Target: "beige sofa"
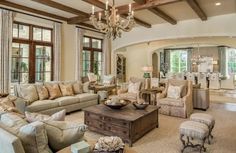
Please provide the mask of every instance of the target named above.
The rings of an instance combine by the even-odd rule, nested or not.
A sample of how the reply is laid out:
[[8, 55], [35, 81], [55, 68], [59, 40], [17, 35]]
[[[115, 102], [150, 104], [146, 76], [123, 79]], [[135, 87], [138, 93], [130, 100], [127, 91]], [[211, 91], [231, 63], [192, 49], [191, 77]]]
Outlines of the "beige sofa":
[[[14, 90], [15, 94], [18, 98], [15, 102], [15, 104], [18, 110], [23, 113], [26, 111], [33, 112], [39, 112], [45, 114], [52, 114], [60, 110], [65, 109], [67, 113], [70, 112], [74, 111], [79, 110], [86, 107], [98, 104], [98, 95], [93, 93], [90, 93], [88, 89], [88, 83], [84, 83], [83, 86], [83, 93], [72, 95], [74, 96], [64, 96], [51, 100], [47, 99], [43, 100], [38, 99], [32, 102], [29, 102], [23, 98], [21, 92], [22, 86], [26, 87], [31, 85], [35, 86], [44, 85], [48, 83], [43, 83], [45, 84], [34, 84], [20, 85], [22, 84], [15, 85]], [[68, 81], [66, 82], [50, 82], [50, 84], [68, 83]], [[69, 82], [72, 83], [74, 82]]]
[[[193, 90], [192, 83], [193, 82], [185, 80], [181, 80], [169, 79], [165, 89], [162, 93], [157, 96], [157, 105], [161, 106], [160, 107], [160, 112], [161, 114], [173, 116], [185, 118], [189, 117], [190, 115], [193, 111], [192, 94]], [[169, 85], [176, 86], [183, 86], [181, 93], [181, 98], [176, 99], [167, 97], [167, 93]]]

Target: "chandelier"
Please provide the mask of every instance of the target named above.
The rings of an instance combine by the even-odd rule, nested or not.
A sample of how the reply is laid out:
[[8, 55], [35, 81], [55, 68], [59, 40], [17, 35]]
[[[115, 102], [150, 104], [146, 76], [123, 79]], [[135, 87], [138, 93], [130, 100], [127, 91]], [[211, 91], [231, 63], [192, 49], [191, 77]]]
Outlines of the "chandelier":
[[199, 43], [198, 45], [198, 52], [197, 50], [198, 54], [199, 55], [195, 55], [191, 58], [191, 62], [194, 64], [200, 65], [201, 64], [206, 62], [205, 58], [202, 56], [201, 56], [199, 52], [200, 48]]
[[94, 27], [100, 31], [106, 33], [106, 36], [109, 38], [113, 38], [113, 40], [117, 38], [117, 37], [121, 37], [121, 35], [122, 31], [127, 32], [131, 31], [132, 29], [135, 25], [134, 16], [134, 12], [132, 11], [131, 4], [129, 4], [129, 11], [127, 16], [126, 19], [122, 19], [118, 13], [116, 12], [118, 11], [115, 7], [115, 1], [113, 0], [113, 4], [109, 11], [109, 4], [108, 0], [106, 2], [106, 8], [104, 12], [104, 19], [106, 20], [102, 20], [102, 14], [100, 11], [98, 14], [98, 20], [96, 17], [94, 11], [94, 6], [92, 6], [92, 14], [90, 18], [91, 21]]

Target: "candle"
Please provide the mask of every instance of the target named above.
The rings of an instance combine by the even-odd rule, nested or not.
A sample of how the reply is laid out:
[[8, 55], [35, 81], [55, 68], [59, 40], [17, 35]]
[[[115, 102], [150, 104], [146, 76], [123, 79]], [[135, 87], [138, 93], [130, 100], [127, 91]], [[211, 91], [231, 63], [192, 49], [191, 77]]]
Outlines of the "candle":
[[101, 15], [102, 15], [100, 11], [99, 13], [99, 21], [101, 21]]
[[94, 16], [94, 6], [92, 6], [92, 13]]
[[106, 2], [106, 10], [108, 10], [108, 4], [109, 4], [108, 0]]
[[131, 12], [131, 4], [129, 4], [129, 12]]
[[119, 21], [120, 16], [119, 15], [115, 16], [117, 17], [117, 21]]
[[132, 16], [134, 16], [134, 11], [132, 11]]

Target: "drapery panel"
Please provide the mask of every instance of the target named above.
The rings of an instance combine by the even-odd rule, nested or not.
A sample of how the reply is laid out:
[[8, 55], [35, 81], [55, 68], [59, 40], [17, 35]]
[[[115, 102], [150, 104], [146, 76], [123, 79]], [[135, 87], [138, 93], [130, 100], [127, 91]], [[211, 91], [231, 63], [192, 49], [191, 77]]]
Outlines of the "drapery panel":
[[164, 62], [166, 65], [168, 69], [169, 72], [170, 70], [170, 54], [171, 50], [167, 49], [165, 49], [164, 52]]
[[193, 48], [188, 48], [187, 51], [187, 70], [188, 72], [192, 72], [192, 60], [191, 62], [192, 56]]
[[81, 80], [82, 75], [83, 71], [82, 61], [83, 59], [82, 55], [83, 53], [82, 54], [83, 48], [83, 39], [85, 31], [84, 29], [78, 28], [76, 31], [76, 39], [77, 41], [76, 46], [77, 44], [76, 49], [76, 64], [75, 69], [76, 67], [75, 74], [75, 79], [77, 80]]
[[61, 51], [61, 44], [62, 30], [61, 32], [62, 28], [61, 29], [62, 25], [61, 23], [54, 22], [53, 25], [54, 35], [53, 50], [54, 52], [53, 51], [54, 64], [53, 62], [54, 69], [53, 67], [54, 73], [53, 80], [56, 81], [60, 81], [61, 79]]
[[12, 34], [13, 18], [13, 14], [11, 11], [0, 9], [0, 93], [9, 93], [10, 91], [11, 65], [12, 39]]
[[111, 40], [105, 36], [104, 35], [103, 44], [103, 75], [107, 75], [111, 73]]
[[226, 60], [226, 53], [227, 47], [223, 46], [219, 46], [218, 48], [219, 58], [219, 67], [220, 73], [224, 76], [226, 76], [226, 63], [227, 65]]

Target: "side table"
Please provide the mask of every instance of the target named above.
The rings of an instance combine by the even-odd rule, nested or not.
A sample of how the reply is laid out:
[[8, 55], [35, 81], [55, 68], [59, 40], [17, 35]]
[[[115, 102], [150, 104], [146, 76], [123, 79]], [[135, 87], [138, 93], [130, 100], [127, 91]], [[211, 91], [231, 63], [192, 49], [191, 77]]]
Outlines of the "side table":
[[[144, 95], [147, 95], [148, 96], [148, 100], [149, 104], [154, 105], [156, 105], [156, 97], [157, 93], [163, 92], [159, 89], [144, 89], [140, 91], [140, 92], [142, 99]], [[152, 102], [151, 98], [153, 94], [154, 95], [154, 99]]]
[[197, 88], [193, 88], [193, 107], [197, 109], [201, 109], [206, 110], [209, 108], [209, 89], [203, 89]]

